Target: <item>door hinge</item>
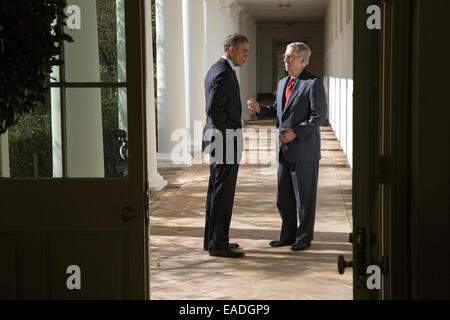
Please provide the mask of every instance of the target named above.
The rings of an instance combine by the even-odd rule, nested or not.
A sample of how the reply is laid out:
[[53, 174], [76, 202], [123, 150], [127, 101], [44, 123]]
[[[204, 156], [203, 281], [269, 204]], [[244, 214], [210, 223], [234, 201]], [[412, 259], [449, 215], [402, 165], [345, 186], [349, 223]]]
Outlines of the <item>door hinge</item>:
[[388, 166], [388, 159], [386, 155], [385, 154], [381, 154], [379, 155], [378, 172], [378, 183], [381, 184], [385, 184], [387, 180]]
[[379, 264], [378, 264], [383, 275], [387, 276], [388, 274], [389, 276], [389, 260], [388, 256], [383, 255], [381, 259]]
[[149, 184], [147, 180], [145, 183], [145, 222], [147, 227], [149, 226], [150, 208], [150, 193]]

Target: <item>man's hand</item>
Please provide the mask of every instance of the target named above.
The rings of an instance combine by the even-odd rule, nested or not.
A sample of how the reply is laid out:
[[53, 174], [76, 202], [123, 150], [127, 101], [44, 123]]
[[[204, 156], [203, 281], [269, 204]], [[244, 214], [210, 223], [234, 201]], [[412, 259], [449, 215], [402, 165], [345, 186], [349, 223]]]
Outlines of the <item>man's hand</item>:
[[249, 110], [253, 111], [254, 112], [260, 113], [261, 110], [260, 106], [258, 102], [252, 98], [250, 98], [247, 102]]
[[294, 140], [296, 137], [296, 135], [293, 130], [294, 129], [286, 128], [281, 130], [282, 134], [279, 137], [279, 141], [284, 144], [287, 144]]

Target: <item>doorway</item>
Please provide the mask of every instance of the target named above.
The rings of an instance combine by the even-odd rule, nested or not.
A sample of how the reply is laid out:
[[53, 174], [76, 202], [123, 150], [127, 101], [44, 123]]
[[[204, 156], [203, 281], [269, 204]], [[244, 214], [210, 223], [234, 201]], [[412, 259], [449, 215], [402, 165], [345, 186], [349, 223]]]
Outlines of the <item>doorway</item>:
[[34, 117], [25, 117], [2, 138], [9, 141], [9, 153], [2, 148], [2, 160], [8, 158], [9, 172], [2, 170], [0, 214], [0, 296], [5, 299], [145, 299], [149, 297], [148, 256], [148, 212], [146, 186], [145, 112], [143, 42], [143, 1], [84, 0], [75, 2], [82, 15], [80, 28], [66, 31], [76, 40], [61, 47], [61, 57], [66, 63], [53, 71], [48, 93]]

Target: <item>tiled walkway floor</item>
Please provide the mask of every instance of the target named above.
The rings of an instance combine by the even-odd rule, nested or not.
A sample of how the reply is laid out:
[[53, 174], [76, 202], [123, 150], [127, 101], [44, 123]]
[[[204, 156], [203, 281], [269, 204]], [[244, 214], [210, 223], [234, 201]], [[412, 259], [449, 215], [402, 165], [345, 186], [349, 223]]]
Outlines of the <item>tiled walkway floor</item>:
[[[281, 299], [292, 300], [315, 299], [352, 299], [352, 277], [350, 269], [342, 276], [337, 273], [337, 256], [343, 253], [347, 260], [351, 260], [352, 248], [348, 241], [348, 235], [351, 231], [351, 170], [336, 138], [330, 127], [322, 127], [322, 158], [320, 166], [315, 239], [310, 250], [303, 252], [292, 252], [289, 247], [272, 248], [268, 245], [269, 241], [277, 238], [281, 222], [276, 206], [276, 166], [248, 164], [241, 165], [238, 178], [230, 235], [230, 241], [239, 243], [247, 255], [241, 259], [233, 259], [210, 257], [203, 249], [204, 208], [209, 174], [208, 165], [195, 165], [189, 168], [160, 168], [160, 172], [168, 182], [168, 186], [161, 191], [152, 193], [151, 202], [150, 236], [151, 246], [151, 299]], [[248, 122], [244, 128], [247, 135], [253, 130], [274, 128], [272, 122]], [[262, 151], [252, 148], [245, 153], [264, 155]], [[264, 153], [274, 158], [274, 150]]]

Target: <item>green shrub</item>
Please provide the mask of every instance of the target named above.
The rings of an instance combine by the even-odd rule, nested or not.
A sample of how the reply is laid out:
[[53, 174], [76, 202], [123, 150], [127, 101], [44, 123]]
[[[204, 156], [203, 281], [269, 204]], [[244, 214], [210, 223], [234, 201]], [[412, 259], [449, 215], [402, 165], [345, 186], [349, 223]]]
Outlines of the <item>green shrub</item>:
[[16, 125], [10, 127], [8, 132], [9, 142], [10, 166], [10, 173], [12, 177], [52, 177], [52, 141], [49, 90], [45, 104], [39, 103], [33, 112], [25, 115], [19, 119]]
[[38, 107], [39, 103], [45, 104], [46, 96], [48, 90], [47, 85], [53, 66], [60, 65], [64, 62], [56, 58], [60, 51], [59, 47], [66, 41], [72, 41], [72, 38], [63, 32], [66, 16], [64, 9], [67, 5], [66, 0], [3, 0], [0, 9], [0, 134], [5, 133], [8, 127], [17, 123], [22, 116], [30, 113]]

